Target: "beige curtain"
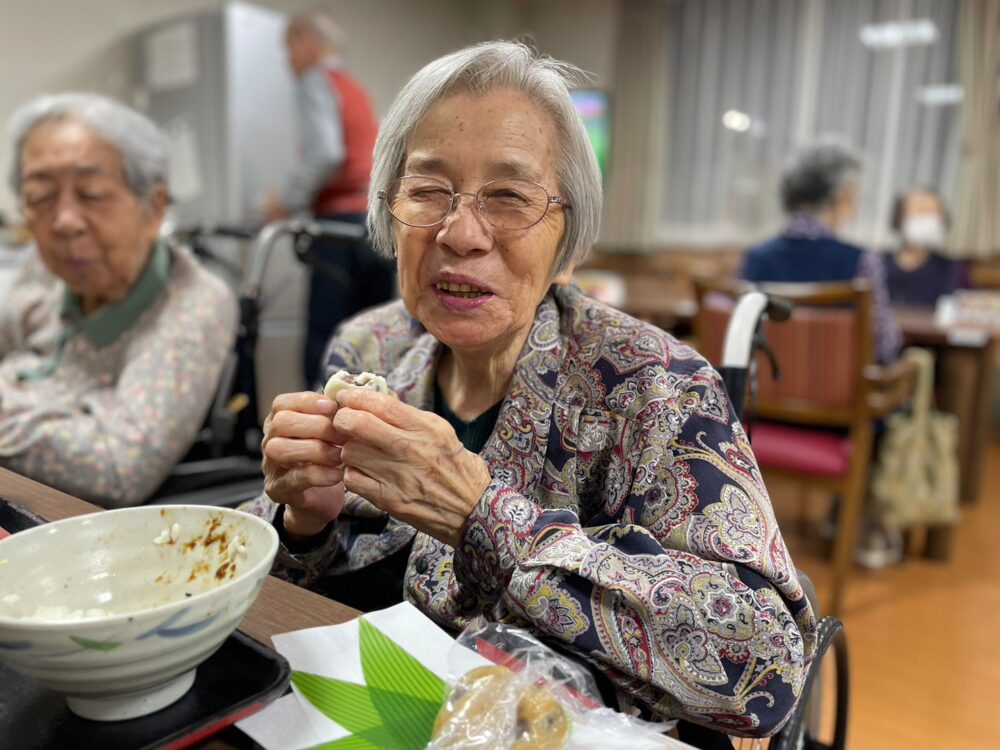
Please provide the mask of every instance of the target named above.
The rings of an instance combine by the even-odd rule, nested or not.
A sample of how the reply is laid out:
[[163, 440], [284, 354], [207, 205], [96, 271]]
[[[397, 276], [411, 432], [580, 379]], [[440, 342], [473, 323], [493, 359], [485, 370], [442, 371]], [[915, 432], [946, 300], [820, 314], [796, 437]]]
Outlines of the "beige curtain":
[[986, 257], [1000, 254], [1000, 2], [996, 0], [961, 0], [959, 12], [959, 72], [965, 95], [962, 110], [961, 153], [958, 174], [953, 229], [949, 244], [954, 255], [965, 257]]
[[662, 201], [667, 93], [666, 3], [656, 0], [629, 0], [621, 3], [617, 37], [613, 97], [613, 135], [600, 244], [601, 249], [615, 251], [648, 251], [654, 248]]

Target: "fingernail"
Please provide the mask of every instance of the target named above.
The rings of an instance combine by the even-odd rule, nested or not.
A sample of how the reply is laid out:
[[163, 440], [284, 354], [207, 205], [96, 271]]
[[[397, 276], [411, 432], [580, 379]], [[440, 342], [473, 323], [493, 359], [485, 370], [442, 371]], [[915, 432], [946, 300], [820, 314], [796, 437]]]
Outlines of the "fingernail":
[[328, 469], [323, 472], [322, 476], [324, 481], [325, 481], [332, 485], [340, 482], [343, 478], [343, 470], [339, 469]]
[[321, 412], [332, 414], [336, 407], [335, 402], [330, 399], [324, 397], [317, 400], [316, 407]]

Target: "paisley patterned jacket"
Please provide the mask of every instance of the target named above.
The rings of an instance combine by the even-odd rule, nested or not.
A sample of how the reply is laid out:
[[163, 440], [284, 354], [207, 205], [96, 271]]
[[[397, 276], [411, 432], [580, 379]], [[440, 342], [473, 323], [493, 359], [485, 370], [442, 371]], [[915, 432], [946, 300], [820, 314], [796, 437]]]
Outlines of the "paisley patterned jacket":
[[[379, 534], [361, 532], [380, 511], [350, 493], [344, 513], [320, 545], [301, 556], [281, 550], [275, 572], [299, 584], [320, 586], [324, 577], [346, 574], [403, 548], [416, 535], [406, 571], [406, 596], [432, 618], [450, 629], [459, 629], [477, 615], [522, 626], [565, 645], [601, 669], [630, 703], [660, 716], [686, 719], [736, 734], [767, 735], [780, 729], [800, 691], [815, 645], [816, 622], [782, 538], [743, 428], [735, 418], [718, 375], [699, 355], [664, 332], [587, 298], [575, 287], [555, 288], [541, 303], [492, 434], [482, 452], [493, 481], [469, 517], [460, 548], [454, 549], [391, 518]], [[328, 368], [380, 372], [403, 401], [423, 409], [433, 409], [433, 381], [441, 346], [398, 302], [367, 312], [345, 324], [330, 346]], [[277, 506], [261, 497], [249, 510], [273, 520]]]

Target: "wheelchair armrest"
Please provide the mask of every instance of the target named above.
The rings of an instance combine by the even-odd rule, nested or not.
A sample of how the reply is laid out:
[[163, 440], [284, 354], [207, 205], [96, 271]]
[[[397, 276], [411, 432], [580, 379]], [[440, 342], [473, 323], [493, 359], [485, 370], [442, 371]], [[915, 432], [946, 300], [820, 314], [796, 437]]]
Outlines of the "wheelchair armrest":
[[[252, 496], [261, 493], [263, 485], [263, 473], [258, 459], [241, 456], [233, 456], [214, 459], [187, 462], [178, 464], [150, 500], [148, 504], [187, 504], [234, 505], [243, 500], [232, 500], [235, 495], [243, 497], [252, 486], [258, 489]], [[215, 502], [212, 497], [219, 497]]]

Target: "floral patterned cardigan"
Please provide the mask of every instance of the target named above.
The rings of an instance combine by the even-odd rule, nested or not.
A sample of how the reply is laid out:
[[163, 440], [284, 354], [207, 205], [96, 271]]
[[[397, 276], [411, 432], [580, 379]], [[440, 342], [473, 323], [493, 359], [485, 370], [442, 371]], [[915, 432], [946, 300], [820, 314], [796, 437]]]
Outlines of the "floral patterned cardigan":
[[[628, 702], [667, 718], [682, 718], [733, 733], [757, 735], [778, 731], [794, 704], [815, 648], [816, 622], [782, 538], [743, 428], [735, 417], [719, 376], [697, 353], [660, 330], [587, 298], [576, 287], [555, 287], [539, 307], [493, 432], [482, 452], [493, 480], [469, 518], [458, 550], [390, 518], [380, 533], [363, 533], [380, 510], [349, 492], [345, 511], [321, 542], [303, 555], [280, 550], [275, 573], [305, 586], [321, 584], [323, 577], [344, 575], [402, 549], [415, 537], [405, 576], [406, 597], [447, 629], [460, 629], [476, 615], [523, 626], [562, 643], [601, 669]], [[379, 371], [406, 404], [433, 409], [433, 382], [441, 345], [397, 302], [362, 314], [341, 328], [328, 351], [329, 370]], [[278, 506], [262, 497], [250, 511], [273, 520]]]

